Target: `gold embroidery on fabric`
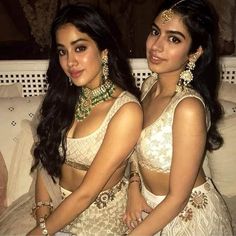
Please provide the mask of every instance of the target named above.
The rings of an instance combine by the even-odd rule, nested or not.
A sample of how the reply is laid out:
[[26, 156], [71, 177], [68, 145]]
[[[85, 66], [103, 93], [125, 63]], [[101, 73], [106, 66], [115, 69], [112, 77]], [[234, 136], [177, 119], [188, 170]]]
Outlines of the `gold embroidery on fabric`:
[[189, 208], [186, 206], [183, 211], [179, 214], [179, 217], [185, 222], [192, 220], [193, 214], [193, 212], [191, 208]]
[[199, 209], [201, 208], [201, 209], [205, 208], [208, 203], [208, 200], [206, 194], [201, 192], [202, 191], [195, 191], [191, 194], [190, 199], [190, 203], [195, 207]]
[[207, 181], [204, 185], [204, 189], [207, 191], [210, 191], [211, 187], [209, 183]]
[[[189, 203], [193, 206], [198, 209], [202, 209], [206, 207], [208, 203], [208, 199], [206, 194], [204, 192], [198, 191], [194, 191], [193, 193], [192, 191], [189, 201]], [[183, 211], [179, 214], [179, 216], [182, 220], [186, 222], [190, 220], [192, 220], [193, 215], [193, 211], [191, 208], [191, 207], [186, 206]], [[206, 191], [210, 191], [211, 187], [211, 186], [207, 181], [203, 186]]]
[[100, 193], [94, 202], [95, 205], [100, 209], [101, 209], [107, 206], [108, 202], [113, 201], [115, 197], [116, 193], [119, 193], [117, 192], [121, 191], [122, 187], [126, 185], [127, 181], [123, 180], [121, 180], [120, 183], [119, 183], [112, 188], [104, 191]]
[[65, 165], [66, 164], [76, 169], [87, 171], [88, 171], [89, 167], [90, 166], [82, 164], [75, 162], [71, 161], [66, 159], [65, 161]]

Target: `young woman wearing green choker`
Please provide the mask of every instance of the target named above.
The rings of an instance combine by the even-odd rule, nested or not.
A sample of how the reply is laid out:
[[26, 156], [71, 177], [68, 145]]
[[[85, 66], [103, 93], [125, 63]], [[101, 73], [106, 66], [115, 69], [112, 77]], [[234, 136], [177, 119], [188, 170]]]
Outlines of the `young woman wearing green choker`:
[[50, 61], [47, 76], [49, 87], [41, 108], [40, 121], [37, 131], [38, 141], [34, 150], [35, 162], [33, 168], [37, 168], [36, 193], [36, 204], [33, 208], [38, 224], [28, 235], [52, 235], [58, 232], [77, 235], [121, 235], [127, 231], [127, 227], [122, 220], [126, 205], [128, 181], [125, 177], [125, 171], [129, 158], [141, 132], [142, 124], [142, 111], [138, 101], [139, 92], [135, 86], [130, 67], [121, 49], [120, 44], [105, 19], [92, 7], [86, 4], [68, 5], [60, 10], [53, 23], [51, 33], [52, 37]]

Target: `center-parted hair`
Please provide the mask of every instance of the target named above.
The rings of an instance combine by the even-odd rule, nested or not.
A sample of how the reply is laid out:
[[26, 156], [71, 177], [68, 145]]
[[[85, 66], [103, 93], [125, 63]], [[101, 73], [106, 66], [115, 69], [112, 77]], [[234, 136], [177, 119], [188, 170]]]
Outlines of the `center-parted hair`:
[[203, 50], [203, 53], [197, 61], [196, 66], [193, 72], [193, 80], [191, 84], [194, 89], [199, 92], [210, 112], [211, 118], [211, 126], [208, 132], [208, 136], [207, 140], [206, 149], [210, 151], [218, 148], [223, 144], [223, 140], [217, 129], [217, 123], [222, 116], [222, 109], [218, 101], [218, 91], [220, 83], [220, 76], [218, 48], [219, 37], [218, 16], [213, 6], [207, 0], [165, 0], [158, 10], [157, 15], [165, 10], [172, 9], [174, 13], [180, 15], [191, 37], [192, 42], [189, 53], [194, 53], [201, 46]]

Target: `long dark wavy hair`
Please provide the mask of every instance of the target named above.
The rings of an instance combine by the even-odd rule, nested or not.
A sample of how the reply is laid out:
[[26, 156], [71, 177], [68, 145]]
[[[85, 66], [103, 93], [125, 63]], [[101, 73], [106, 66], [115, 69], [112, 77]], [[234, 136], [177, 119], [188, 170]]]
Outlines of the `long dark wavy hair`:
[[43, 101], [40, 113], [40, 122], [37, 129], [38, 142], [35, 143], [34, 154], [35, 161], [32, 170], [36, 168], [40, 161], [51, 177], [61, 177], [61, 165], [65, 162], [66, 154], [66, 135], [72, 124], [74, 117], [76, 105], [81, 88], [74, 85], [70, 86], [68, 78], [60, 66], [58, 52], [57, 53], [56, 34], [57, 30], [62, 26], [68, 23], [72, 24], [81, 32], [85, 33], [93, 39], [100, 51], [107, 49], [108, 53], [109, 78], [118, 86], [125, 90], [129, 91], [137, 97], [139, 97], [139, 91], [135, 85], [130, 66], [122, 48], [124, 48], [120, 40], [120, 34], [113, 22], [97, 9], [90, 5], [82, 4], [68, 5], [59, 10], [53, 22], [51, 29], [51, 44], [49, 66], [47, 72], [48, 90]]
[[191, 83], [192, 87], [203, 97], [204, 101], [210, 112], [211, 118], [211, 125], [208, 131], [207, 136], [206, 150], [212, 151], [219, 148], [223, 143], [223, 139], [217, 129], [217, 122], [219, 121], [223, 114], [222, 108], [218, 100], [218, 91], [220, 83], [220, 73], [218, 49], [219, 37], [218, 16], [215, 10], [211, 4], [205, 0], [165, 0], [159, 9], [156, 15], [158, 15], [163, 11], [171, 8], [175, 13], [180, 15], [192, 38], [192, 42], [189, 53], [194, 53], [201, 46], [203, 50], [203, 53], [197, 61], [196, 66], [193, 72], [193, 80]]

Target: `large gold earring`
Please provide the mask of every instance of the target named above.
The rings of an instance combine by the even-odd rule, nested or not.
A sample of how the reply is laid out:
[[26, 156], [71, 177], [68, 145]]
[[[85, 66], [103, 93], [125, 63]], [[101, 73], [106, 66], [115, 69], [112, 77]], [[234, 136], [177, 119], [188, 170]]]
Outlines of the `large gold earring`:
[[181, 72], [179, 80], [176, 87], [176, 92], [182, 91], [184, 88], [188, 87], [190, 83], [193, 79], [193, 76], [192, 71], [194, 70], [196, 61], [197, 59], [196, 55], [193, 55], [193, 56], [189, 61], [186, 66], [186, 70], [185, 70]]
[[103, 55], [102, 62], [102, 77], [103, 81], [106, 81], [108, 79], [109, 73], [108, 61], [108, 57], [106, 54], [104, 57]]

